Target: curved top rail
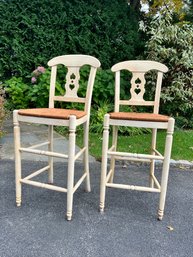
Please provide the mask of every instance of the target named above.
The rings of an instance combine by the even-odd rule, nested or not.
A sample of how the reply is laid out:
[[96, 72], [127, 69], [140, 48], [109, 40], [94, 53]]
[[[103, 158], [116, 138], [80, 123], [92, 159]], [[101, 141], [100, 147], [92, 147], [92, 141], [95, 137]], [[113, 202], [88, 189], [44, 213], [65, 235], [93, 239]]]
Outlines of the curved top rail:
[[155, 61], [143, 60], [128, 60], [130, 61], [126, 61], [120, 62], [112, 66], [111, 70], [114, 72], [121, 70], [128, 70], [132, 72], [146, 72], [150, 70], [157, 70], [165, 73], [165, 72], [169, 71], [168, 70], [167, 66], [161, 63]]
[[48, 62], [48, 66], [54, 66], [60, 64], [62, 64], [69, 67], [80, 67], [84, 65], [90, 65], [97, 68], [100, 67], [101, 64], [99, 60], [96, 58], [92, 56], [88, 55], [81, 55], [73, 54], [71, 55], [66, 55], [58, 56], [53, 58]]

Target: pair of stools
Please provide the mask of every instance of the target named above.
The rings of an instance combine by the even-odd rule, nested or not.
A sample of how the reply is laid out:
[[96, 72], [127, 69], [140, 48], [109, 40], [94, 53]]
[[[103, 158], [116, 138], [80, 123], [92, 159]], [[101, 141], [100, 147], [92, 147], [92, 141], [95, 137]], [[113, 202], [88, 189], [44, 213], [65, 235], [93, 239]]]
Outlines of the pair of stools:
[[[66, 214], [67, 220], [71, 220], [72, 216], [73, 202], [73, 195], [82, 182], [85, 181], [86, 191], [90, 192], [89, 159], [89, 129], [90, 111], [92, 95], [96, 72], [100, 65], [99, 60], [94, 57], [86, 55], [66, 55], [53, 58], [47, 63], [51, 68], [50, 88], [49, 99], [49, 107], [45, 108], [27, 109], [15, 110], [13, 114], [14, 130], [15, 156], [16, 190], [16, 202], [17, 206], [21, 206], [22, 184], [26, 184], [67, 193], [67, 207]], [[115, 64], [111, 70], [115, 73], [115, 104], [114, 112], [105, 115], [104, 122], [101, 173], [100, 200], [100, 211], [104, 212], [106, 187], [126, 189], [160, 193], [158, 216], [159, 221], [163, 218], [167, 186], [174, 125], [174, 119], [167, 116], [158, 114], [161, 88], [163, 73], [167, 72], [168, 68], [163, 64], [153, 61], [126, 61]], [[147, 128], [152, 130], [152, 139], [150, 154], [140, 154], [118, 151], [117, 143], [118, 141], [118, 126], [131, 127]], [[150, 162], [149, 186], [142, 186], [114, 183], [115, 160], [128, 160], [146, 162]], [[48, 126], [48, 140], [39, 144], [28, 147], [21, 146], [20, 125], [23, 122], [39, 124], [44, 124]], [[21, 160], [21, 156], [23, 152], [48, 156], [48, 165], [36, 171], [25, 177], [22, 177]], [[53, 148], [53, 126], [64, 126], [69, 128], [68, 148], [68, 152], [64, 154], [55, 152]], [[53, 166], [53, 157], [66, 158], [68, 163], [67, 174], [67, 188], [54, 185]], [[65, 95], [56, 95], [55, 92], [58, 65], [64, 65], [67, 69], [65, 83]], [[120, 99], [120, 92], [121, 84], [120, 73], [124, 70], [129, 71], [132, 75], [128, 88], [130, 87], [130, 99]], [[86, 94], [85, 97], [79, 97], [78, 93], [80, 76], [80, 69], [86, 65], [89, 67], [90, 71], [88, 78]], [[145, 74], [154, 71], [152, 78], [156, 78], [156, 86], [153, 90], [153, 82], [152, 85], [152, 90], [155, 94], [154, 100], [148, 101], [145, 94]], [[162, 129], [166, 130], [165, 150], [163, 156], [156, 148], [156, 141], [157, 129]], [[152, 107], [153, 111], [150, 113], [128, 112], [121, 112], [119, 107], [124, 105], [131, 106], [141, 106]], [[84, 127], [84, 143], [82, 148], [77, 152], [75, 151], [76, 141], [76, 128], [81, 125]], [[75, 162], [81, 156], [83, 156], [84, 168], [82, 175], [75, 184], [74, 182]], [[69, 109], [55, 108], [55, 102], [61, 102], [80, 103], [85, 106], [79, 110]], [[163, 165], [161, 177], [161, 183], [156, 177], [154, 172], [156, 159], [163, 161]], [[48, 183], [43, 183], [32, 179], [46, 171], [48, 174]], [[109, 147], [109, 128], [111, 125], [113, 129], [112, 145]], [[41, 147], [47, 145], [47, 150], [42, 150]], [[108, 158], [110, 158], [109, 170], [108, 167]]]

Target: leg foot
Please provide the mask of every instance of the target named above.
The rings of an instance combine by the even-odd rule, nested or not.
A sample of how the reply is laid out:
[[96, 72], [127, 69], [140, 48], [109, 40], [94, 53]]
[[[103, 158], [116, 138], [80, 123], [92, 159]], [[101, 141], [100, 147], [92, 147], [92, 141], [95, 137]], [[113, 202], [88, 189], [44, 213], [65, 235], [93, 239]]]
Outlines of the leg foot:
[[91, 189], [89, 188], [90, 189], [86, 188], [83, 190], [87, 193], [91, 192]]
[[[85, 192], [91, 192], [91, 188], [88, 184], [85, 188]], [[89, 181], [89, 183], [90, 183], [90, 182]]]
[[164, 212], [162, 210], [158, 210], [158, 219], [160, 222], [163, 218]]
[[16, 206], [19, 207], [21, 206], [21, 198], [17, 199], [19, 198], [16, 198]]
[[104, 208], [99, 208], [99, 211], [102, 215], [104, 212]]
[[67, 221], [71, 221], [72, 217], [72, 212], [67, 212], [66, 215], [66, 219]]
[[99, 211], [101, 214], [104, 213], [104, 204], [100, 203], [99, 210]]

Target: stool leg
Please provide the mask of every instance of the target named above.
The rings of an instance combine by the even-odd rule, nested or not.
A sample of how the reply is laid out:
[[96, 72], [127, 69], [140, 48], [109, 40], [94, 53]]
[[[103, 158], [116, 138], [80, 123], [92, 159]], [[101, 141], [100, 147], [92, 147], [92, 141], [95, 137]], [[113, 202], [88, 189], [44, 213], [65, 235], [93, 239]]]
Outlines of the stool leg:
[[21, 146], [20, 137], [20, 126], [17, 117], [17, 111], [14, 111], [13, 113], [14, 131], [14, 137], [15, 155], [15, 175], [16, 193], [16, 204], [18, 207], [21, 206], [21, 199], [22, 191], [20, 179], [21, 179], [21, 161], [20, 144]]
[[101, 173], [100, 191], [100, 212], [103, 212], [104, 210], [105, 202], [106, 184], [107, 165], [107, 153], [108, 149], [109, 133], [109, 114], [106, 114], [104, 118], [104, 123], [103, 138], [102, 155]]
[[85, 184], [85, 190], [86, 192], [90, 192], [91, 190], [90, 182], [89, 165], [89, 125], [87, 121], [84, 126], [84, 145], [86, 148], [84, 156], [84, 165], [85, 173], [87, 174]]
[[[154, 181], [152, 177], [153, 174], [154, 176], [155, 164], [155, 160], [152, 159], [151, 161], [150, 168], [149, 183], [149, 185], [152, 189], [154, 186]], [[155, 155], [155, 152], [152, 150], [156, 148], [156, 143], [157, 133], [157, 129], [152, 129], [152, 137], [151, 150], [152, 148], [151, 153], [153, 155]]]
[[[53, 152], [53, 127], [51, 124], [48, 128], [48, 138], [49, 142], [48, 149], [49, 151]], [[48, 180], [50, 184], [53, 184], [53, 158], [54, 157], [50, 156], [48, 158], [49, 165], [50, 167], [48, 173]]]
[[173, 137], [174, 123], [174, 119], [172, 118], [170, 118], [168, 122], [168, 127], [167, 131], [165, 147], [164, 156], [163, 166], [162, 170], [161, 187], [160, 199], [159, 206], [158, 215], [158, 219], [161, 220], [163, 219], [165, 202], [166, 196], [167, 187], [169, 171], [170, 160], [172, 145]]
[[74, 116], [70, 116], [69, 124], [70, 122], [69, 129], [69, 135], [68, 154], [68, 170], [67, 177], [68, 175], [67, 182], [67, 208], [66, 217], [68, 221], [70, 221], [72, 217], [73, 200], [73, 196], [74, 178], [75, 158], [75, 149], [76, 133], [75, 135], [76, 129], [76, 117]]
[[[117, 147], [117, 140], [118, 132], [118, 128], [117, 126], [113, 126], [113, 139], [112, 143], [114, 146], [114, 151], [116, 151]], [[110, 166], [110, 170], [112, 170], [112, 173], [109, 180], [110, 183], [113, 183], [114, 176], [115, 166], [115, 160], [114, 156], [111, 157]]]

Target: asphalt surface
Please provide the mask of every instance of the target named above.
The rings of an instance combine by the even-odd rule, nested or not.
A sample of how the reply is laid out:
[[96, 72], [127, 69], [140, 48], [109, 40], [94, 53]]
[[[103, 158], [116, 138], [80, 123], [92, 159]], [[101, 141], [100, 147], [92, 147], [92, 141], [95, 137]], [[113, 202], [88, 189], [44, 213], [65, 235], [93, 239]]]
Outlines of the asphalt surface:
[[[98, 213], [99, 199], [100, 169], [100, 163], [95, 161], [90, 162], [92, 192], [84, 193], [84, 184], [77, 190], [74, 196], [73, 219], [69, 222], [65, 220], [66, 205], [66, 194], [34, 187], [27, 185], [23, 185], [22, 207], [16, 207], [15, 202], [14, 161], [12, 155], [6, 154], [5, 149], [12, 149], [10, 145], [6, 148], [5, 144], [11, 141], [11, 128], [9, 132], [9, 141], [2, 140], [1, 152], [4, 151], [0, 161], [0, 257], [57, 257], [61, 256], [70, 257], [167, 257], [193, 257], [193, 169], [184, 170], [172, 167], [170, 171], [168, 188], [164, 218], [161, 222], [157, 220], [158, 194], [116, 189], [107, 189], [106, 206], [104, 214]], [[148, 181], [147, 170], [149, 166], [143, 165], [139, 166], [135, 165], [122, 166], [117, 163], [115, 181], [128, 181], [133, 173], [140, 184]], [[56, 162], [54, 166], [55, 174], [54, 178], [57, 185], [65, 185], [67, 164], [63, 162]], [[32, 160], [24, 160], [22, 166], [24, 175], [45, 165], [43, 161]], [[76, 166], [76, 179], [81, 175], [82, 165], [79, 161]], [[46, 181], [46, 174], [42, 174], [39, 180]], [[156, 172], [159, 176], [161, 166], [157, 166]]]

